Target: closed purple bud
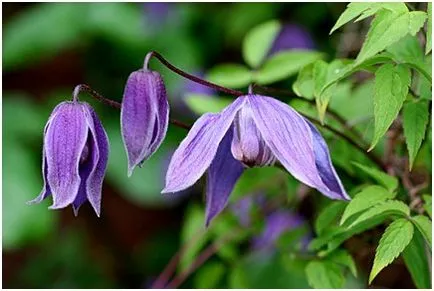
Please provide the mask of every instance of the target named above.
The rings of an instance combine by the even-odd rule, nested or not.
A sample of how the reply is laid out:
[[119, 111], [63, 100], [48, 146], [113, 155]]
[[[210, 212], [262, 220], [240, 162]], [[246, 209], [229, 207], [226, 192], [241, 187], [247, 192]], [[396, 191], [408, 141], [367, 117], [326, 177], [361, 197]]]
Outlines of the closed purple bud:
[[136, 166], [141, 164], [151, 156], [160, 146], [166, 134], [168, 125], [169, 113], [169, 107], [165, 87], [161, 75], [157, 72], [145, 70], [140, 70], [131, 73], [127, 81], [122, 102], [121, 115], [121, 126], [122, 136], [128, 159], [128, 176], [130, 176]]
[[60, 209], [72, 204], [76, 216], [80, 207], [84, 202], [89, 201], [98, 216], [100, 216], [101, 198], [101, 192], [103, 180], [107, 166], [109, 147], [107, 135], [101, 123], [92, 108], [85, 102], [62, 102], [53, 111], [44, 129], [43, 159], [42, 168], [44, 183], [43, 189], [39, 196], [28, 204], [39, 203], [51, 194], [53, 198], [53, 204], [49, 209]]

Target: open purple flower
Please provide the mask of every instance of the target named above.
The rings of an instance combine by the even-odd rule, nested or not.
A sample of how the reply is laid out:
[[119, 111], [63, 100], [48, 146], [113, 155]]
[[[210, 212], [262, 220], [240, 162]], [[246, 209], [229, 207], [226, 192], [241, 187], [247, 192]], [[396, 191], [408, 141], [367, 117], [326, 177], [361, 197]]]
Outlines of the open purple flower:
[[107, 166], [109, 147], [107, 135], [101, 123], [93, 109], [86, 102], [63, 102], [54, 109], [44, 129], [43, 159], [42, 168], [44, 183], [43, 189], [38, 197], [28, 202], [29, 204], [38, 203], [50, 195], [53, 197], [53, 204], [49, 209], [56, 209], [63, 208], [71, 204], [76, 216], [80, 207], [84, 202], [89, 201], [98, 216], [100, 216], [101, 200], [101, 192], [103, 180]]
[[131, 73], [127, 81], [124, 93], [121, 110], [121, 126], [122, 136], [128, 158], [128, 176], [130, 176], [137, 165], [140, 165], [152, 155], [160, 146], [167, 132], [169, 115], [169, 107], [165, 87], [161, 76], [158, 72], [146, 70], [141, 70]]
[[233, 103], [217, 114], [208, 113], [199, 118], [173, 155], [166, 176], [166, 186], [161, 193], [178, 192], [194, 184], [204, 173], [208, 168], [208, 175], [206, 195], [207, 206], [206, 211], [206, 223], [209, 224], [210, 220], [223, 210], [227, 203], [228, 198], [235, 184], [245, 167], [265, 166], [272, 165], [277, 160], [297, 179], [309, 186], [315, 188], [323, 194], [332, 199], [350, 199], [345, 190], [332, 164], [328, 148], [322, 136], [314, 126], [288, 105], [270, 97], [250, 94], [236, 99]]

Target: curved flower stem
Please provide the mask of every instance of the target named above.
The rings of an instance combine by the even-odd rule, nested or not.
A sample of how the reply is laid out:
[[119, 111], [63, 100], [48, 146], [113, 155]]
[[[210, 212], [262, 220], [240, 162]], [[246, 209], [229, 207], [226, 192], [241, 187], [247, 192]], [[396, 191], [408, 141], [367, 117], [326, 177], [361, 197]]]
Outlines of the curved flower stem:
[[[371, 152], [367, 152], [367, 150], [358, 144], [348, 136], [333, 128], [327, 125], [322, 125], [320, 121], [313, 118], [308, 117], [302, 114], [306, 118], [310, 120], [314, 123], [334, 133], [344, 139], [364, 154], [376, 164], [384, 170], [386, 168], [383, 162]], [[86, 92], [99, 101], [103, 103], [112, 107], [120, 109], [121, 107], [121, 103], [106, 98], [93, 89], [89, 86], [85, 84], [80, 84], [75, 87], [73, 95], [74, 100], [76, 100], [79, 93], [82, 92]], [[170, 119], [170, 123], [183, 129], [190, 130], [191, 125], [187, 124], [175, 119]]]
[[155, 51], [151, 51], [146, 55], [144, 63], [144, 68], [148, 68], [148, 64], [151, 58], [154, 57], [158, 59], [163, 65], [177, 74], [197, 83], [210, 88], [223, 92], [230, 95], [238, 96], [245, 95], [244, 92], [227, 88], [202, 79], [193, 75], [189, 74], [182, 70], [176, 67], [167, 61], [162, 55]]
[[[81, 92], [86, 92], [93, 97], [104, 104], [105, 104], [118, 109], [121, 109], [121, 103], [118, 102], [110, 99], [106, 98], [86, 84], [81, 84], [76, 86], [73, 92], [73, 100], [76, 101], [78, 100], [78, 94]], [[170, 123], [181, 128], [183, 128], [190, 131], [191, 125], [187, 124], [175, 119], [170, 119]]]

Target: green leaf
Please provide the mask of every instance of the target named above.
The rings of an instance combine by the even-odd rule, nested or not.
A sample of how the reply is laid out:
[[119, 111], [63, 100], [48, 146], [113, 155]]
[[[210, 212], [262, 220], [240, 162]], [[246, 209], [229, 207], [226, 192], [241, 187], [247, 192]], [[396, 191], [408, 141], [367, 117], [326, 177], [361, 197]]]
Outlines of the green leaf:
[[180, 259], [179, 266], [181, 271], [185, 270], [189, 267], [208, 240], [208, 236], [205, 230], [204, 214], [203, 216], [204, 212], [202, 208], [196, 204], [191, 204], [189, 208], [187, 209], [181, 232], [181, 240], [182, 244], [188, 243], [188, 247], [183, 253]]
[[373, 266], [369, 278], [369, 283], [371, 283], [378, 273], [385, 267], [394, 261], [410, 242], [413, 236], [414, 229], [412, 223], [405, 219], [398, 219], [393, 222], [388, 226], [381, 239], [377, 248]]
[[251, 83], [252, 79], [252, 74], [248, 68], [242, 65], [238, 64], [221, 64], [212, 68], [207, 74], [206, 79], [219, 85], [229, 87], [236, 88], [240, 88], [245, 87]]
[[375, 3], [357, 2], [353, 2], [348, 4], [346, 10], [342, 13], [334, 26], [330, 32], [331, 34], [336, 30], [350, 21], [357, 17], [359, 18], [355, 21], [360, 21], [376, 13], [378, 10], [383, 8], [398, 12], [404, 12], [408, 11], [408, 10], [404, 3]]
[[194, 283], [195, 288], [200, 289], [212, 289], [217, 287], [223, 276], [225, 272], [226, 268], [222, 263], [218, 262], [210, 262], [199, 268], [195, 276]]
[[422, 289], [431, 289], [431, 273], [429, 268], [429, 264], [427, 258], [425, 244], [424, 240], [422, 236], [418, 230], [414, 230], [414, 234], [412, 239], [408, 245], [402, 253], [402, 256], [406, 265], [417, 288]]
[[432, 2], [428, 2], [427, 12], [428, 18], [427, 28], [426, 39], [427, 37], [426, 43], [425, 54], [427, 54], [431, 51], [432, 45]]
[[371, 167], [368, 167], [364, 165], [355, 162], [351, 163], [353, 164], [358, 168], [371, 177], [376, 181], [385, 187], [391, 192], [395, 191], [396, 190], [398, 186], [398, 182], [397, 178], [389, 175], [381, 171]]
[[280, 30], [281, 26], [280, 22], [276, 20], [272, 20], [261, 24], [255, 27], [250, 31], [247, 34], [244, 39], [242, 49], [244, 59], [247, 64], [253, 68], [257, 68], [264, 60], [267, 54], [271, 48], [275, 39], [278, 34]]
[[426, 128], [428, 124], [429, 118], [429, 110], [427, 101], [420, 100], [419, 102], [410, 101], [405, 103], [403, 109], [403, 122], [404, 134], [406, 141], [407, 147], [409, 154], [409, 162], [410, 170], [412, 169], [414, 161], [418, 153], [423, 140], [425, 136]]
[[404, 203], [400, 201], [394, 200], [389, 200], [378, 204], [370, 208], [354, 220], [347, 228], [351, 228], [371, 218], [382, 215], [389, 215], [407, 216], [410, 214], [410, 210], [408, 206]]
[[430, 217], [431, 219], [432, 217], [432, 196], [430, 195], [422, 195], [423, 199], [425, 203], [423, 207]]
[[294, 83], [293, 82], [292, 88], [295, 94], [300, 97], [304, 97], [308, 99], [313, 99], [314, 97], [314, 87], [315, 85], [313, 77], [313, 64], [309, 64], [301, 69], [298, 74], [297, 79]]
[[407, 64], [408, 66], [417, 70], [430, 82], [432, 78], [431, 69], [431, 65], [427, 63], [426, 59], [428, 59], [424, 54], [421, 46], [417, 36], [413, 36], [409, 34], [407, 35], [387, 48], [385, 53], [380, 54], [383, 56], [390, 59], [399, 64]]
[[432, 246], [432, 224], [431, 220], [427, 217], [423, 215], [418, 215], [414, 217], [412, 217], [412, 220], [415, 225], [421, 233], [429, 245], [431, 250]]
[[380, 10], [376, 15], [375, 19], [372, 22], [365, 41], [356, 60], [356, 63], [360, 63], [378, 53], [394, 43], [409, 33], [414, 35], [418, 32], [425, 22], [427, 17], [426, 13], [421, 11], [403, 12], [394, 12], [386, 10]]
[[344, 283], [344, 278], [340, 269], [335, 263], [327, 261], [320, 261], [314, 260], [309, 263], [306, 267], [306, 274], [308, 279], [309, 285], [314, 288], [321, 289], [329, 289], [342, 288]]
[[355, 226], [351, 228], [347, 229], [341, 227], [327, 232], [320, 237], [314, 239], [309, 245], [309, 249], [314, 250], [320, 250], [326, 246], [326, 249], [319, 252], [319, 256], [325, 256], [327, 255], [339, 247], [343, 242], [357, 234], [361, 233], [378, 225], [384, 222], [387, 217], [386, 215], [379, 215], [364, 221]]
[[332, 202], [324, 208], [320, 213], [316, 219], [315, 222], [315, 233], [316, 231], [317, 235], [321, 235], [324, 234], [328, 227], [330, 227], [334, 223], [338, 221], [338, 218], [344, 210], [347, 204], [348, 203], [342, 202]]
[[329, 260], [340, 265], [344, 266], [349, 268], [352, 274], [356, 277], [357, 277], [357, 270], [356, 265], [353, 258], [349, 252], [347, 250], [343, 249], [338, 249], [327, 256], [327, 260]]
[[353, 198], [345, 209], [340, 222], [341, 225], [345, 223], [349, 217], [355, 214], [370, 208], [378, 203], [388, 199], [393, 199], [396, 195], [396, 193], [390, 192], [384, 188], [379, 186], [368, 186], [360, 192]]
[[215, 113], [219, 112], [229, 105], [233, 101], [232, 99], [213, 96], [193, 94], [188, 94], [185, 98], [188, 107], [194, 112], [199, 115], [206, 114], [204, 113], [210, 112]]
[[374, 113], [375, 122], [374, 123], [374, 135], [372, 143], [369, 150], [373, 149], [380, 139], [386, 132], [398, 114], [408, 93], [411, 76], [410, 71], [407, 67], [400, 65], [395, 66], [391, 64], [385, 64], [378, 69], [375, 75]]
[[340, 75], [343, 70], [347, 67], [348, 61], [344, 60], [337, 59], [328, 64], [326, 62], [319, 60], [314, 63], [313, 72], [313, 76], [315, 84], [314, 89], [314, 95], [316, 99], [317, 108], [319, 115], [320, 121], [323, 122], [326, 110], [330, 100], [332, 96], [336, 90], [336, 85], [331, 86], [325, 90], [323, 90], [324, 86], [331, 80], [335, 79], [337, 75]]
[[258, 84], [266, 85], [274, 82], [282, 80], [288, 77], [297, 73], [300, 69], [313, 62], [323, 57], [321, 53], [315, 51], [303, 50], [288, 50], [276, 54], [266, 61], [263, 65], [257, 72], [254, 79]]

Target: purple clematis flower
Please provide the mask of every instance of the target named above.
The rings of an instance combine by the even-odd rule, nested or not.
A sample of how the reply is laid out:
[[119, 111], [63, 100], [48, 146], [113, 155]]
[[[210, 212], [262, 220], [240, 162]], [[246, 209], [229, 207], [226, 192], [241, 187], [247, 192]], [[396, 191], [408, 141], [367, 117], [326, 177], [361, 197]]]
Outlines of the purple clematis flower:
[[141, 70], [131, 73], [127, 81], [124, 93], [121, 110], [121, 126], [122, 136], [128, 158], [128, 176], [130, 176], [137, 165], [140, 165], [152, 155], [160, 146], [167, 132], [169, 115], [169, 107], [165, 88], [162, 77], [158, 72], [146, 70]]
[[63, 208], [71, 204], [76, 216], [80, 207], [84, 202], [89, 201], [98, 216], [100, 216], [102, 183], [106, 171], [109, 151], [109, 145], [107, 135], [101, 123], [96, 114], [88, 103], [74, 101], [72, 102], [63, 102], [54, 109], [44, 129], [43, 161], [42, 168], [44, 183], [43, 189], [38, 197], [28, 203], [39, 203], [50, 195], [53, 197], [53, 204], [49, 209], [56, 209]]
[[230, 194], [236, 182], [242, 173], [245, 167], [256, 167], [273, 165], [277, 159], [295, 178], [309, 186], [315, 188], [323, 194], [332, 199], [350, 199], [345, 190], [332, 164], [328, 148], [318, 129], [289, 106], [271, 97], [249, 94], [238, 98], [218, 114], [208, 113], [199, 118], [173, 155], [166, 176], [166, 186], [161, 193], [177, 192], [193, 185], [204, 173], [208, 168], [208, 174], [206, 196], [206, 224], [208, 225], [212, 218], [222, 211], [226, 205]]

